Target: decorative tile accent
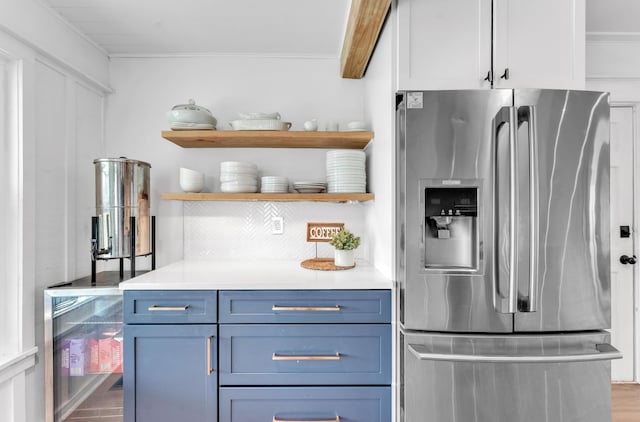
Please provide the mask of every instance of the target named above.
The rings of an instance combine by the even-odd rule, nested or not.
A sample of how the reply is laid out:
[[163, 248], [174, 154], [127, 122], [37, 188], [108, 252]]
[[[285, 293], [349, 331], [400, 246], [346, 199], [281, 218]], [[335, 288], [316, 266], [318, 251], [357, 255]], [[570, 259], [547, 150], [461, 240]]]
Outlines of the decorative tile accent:
[[[343, 222], [348, 229], [361, 237], [361, 245], [356, 251], [356, 258], [367, 258], [369, 254], [369, 246], [365, 236], [364, 205], [359, 203], [349, 204], [291, 202], [199, 202], [184, 202], [184, 258], [207, 257], [218, 259], [240, 259], [257, 260], [261, 259], [302, 260], [316, 257], [316, 247], [318, 257], [333, 257], [333, 247], [326, 243], [310, 243], [306, 241], [306, 222]], [[271, 218], [280, 216], [284, 218], [284, 235], [271, 235], [272, 222]]]

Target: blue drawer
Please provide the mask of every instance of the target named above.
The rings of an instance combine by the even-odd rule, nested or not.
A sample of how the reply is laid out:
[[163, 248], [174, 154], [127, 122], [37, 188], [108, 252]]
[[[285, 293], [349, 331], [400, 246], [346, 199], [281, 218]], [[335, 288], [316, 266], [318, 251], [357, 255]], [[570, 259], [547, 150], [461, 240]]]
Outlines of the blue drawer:
[[259, 421], [272, 422], [300, 421], [391, 422], [391, 387], [234, 387], [222, 387], [219, 391], [219, 422], [252, 422]]
[[219, 291], [220, 312], [218, 320], [222, 323], [376, 323], [391, 323], [391, 292], [387, 290], [301, 290], [298, 291]]
[[389, 385], [391, 380], [391, 324], [337, 324], [329, 325], [275, 324], [273, 325], [219, 325], [219, 385]]
[[123, 296], [123, 319], [126, 324], [184, 324], [215, 323], [217, 319], [217, 291], [132, 291], [126, 290]]

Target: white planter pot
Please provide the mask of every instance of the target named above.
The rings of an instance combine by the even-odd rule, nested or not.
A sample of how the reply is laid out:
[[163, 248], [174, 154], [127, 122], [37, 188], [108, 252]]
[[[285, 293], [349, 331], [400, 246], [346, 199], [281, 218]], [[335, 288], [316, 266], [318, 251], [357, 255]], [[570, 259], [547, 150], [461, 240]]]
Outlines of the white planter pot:
[[354, 260], [354, 250], [334, 250], [334, 262], [336, 266], [345, 267], [351, 267], [355, 265]]

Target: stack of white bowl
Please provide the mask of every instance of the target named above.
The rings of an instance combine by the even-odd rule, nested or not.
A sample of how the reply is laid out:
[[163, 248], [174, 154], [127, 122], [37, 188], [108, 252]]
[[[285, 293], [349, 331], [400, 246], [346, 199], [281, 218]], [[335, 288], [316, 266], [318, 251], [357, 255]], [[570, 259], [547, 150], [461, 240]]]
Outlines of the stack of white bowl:
[[366, 187], [365, 153], [361, 150], [329, 150], [326, 155], [326, 166], [328, 189], [328, 193], [366, 193]]
[[289, 189], [289, 183], [287, 177], [275, 176], [263, 176], [261, 179], [261, 193], [288, 193]]
[[179, 181], [181, 189], [185, 192], [197, 193], [202, 191], [204, 187], [204, 174], [198, 171], [186, 168], [180, 168], [179, 177]]
[[257, 167], [255, 164], [251, 163], [232, 161], [228, 161], [220, 163], [220, 173], [221, 191], [225, 193], [250, 193], [257, 192], [258, 188]]

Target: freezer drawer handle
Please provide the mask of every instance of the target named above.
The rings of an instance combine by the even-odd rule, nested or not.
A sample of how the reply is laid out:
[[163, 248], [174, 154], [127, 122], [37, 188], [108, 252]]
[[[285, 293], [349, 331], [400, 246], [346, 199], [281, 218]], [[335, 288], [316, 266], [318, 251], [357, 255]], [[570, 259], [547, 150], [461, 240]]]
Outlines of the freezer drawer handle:
[[533, 356], [519, 355], [476, 355], [449, 353], [433, 353], [426, 345], [419, 345], [409, 344], [408, 348], [414, 356], [421, 360], [445, 361], [450, 362], [489, 363], [539, 363], [544, 364], [553, 363], [576, 362], [607, 360], [619, 359], [622, 358], [622, 353], [614, 347], [606, 343], [604, 344], [596, 344], [596, 353], [571, 354], [563, 355], [537, 355]]
[[300, 420], [280, 419], [275, 416], [273, 416], [272, 422], [340, 422], [340, 417], [338, 416], [332, 419], [322, 420], [312, 419], [314, 420]]
[[185, 311], [191, 306], [187, 305], [175, 307], [165, 307], [154, 305], [153, 305], [148, 308], [148, 311]]
[[273, 361], [292, 361], [296, 360], [311, 361], [329, 361], [329, 360], [333, 361], [342, 359], [340, 353], [336, 353], [335, 355], [280, 355], [276, 353], [273, 353], [272, 358]]
[[340, 311], [341, 307], [338, 305], [331, 307], [305, 307], [289, 306], [285, 306], [273, 305], [272, 308], [273, 311]]

